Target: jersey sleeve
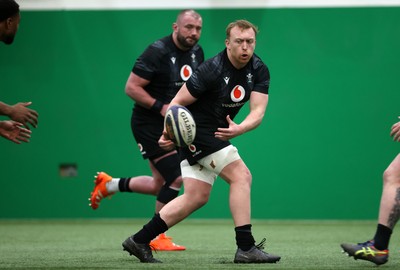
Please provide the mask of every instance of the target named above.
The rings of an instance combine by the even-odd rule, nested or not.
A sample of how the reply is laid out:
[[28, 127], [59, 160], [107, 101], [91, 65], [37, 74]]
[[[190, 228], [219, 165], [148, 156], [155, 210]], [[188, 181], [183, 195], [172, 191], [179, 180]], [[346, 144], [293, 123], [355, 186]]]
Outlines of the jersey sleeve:
[[159, 68], [161, 61], [162, 53], [161, 55], [162, 47], [161, 41], [156, 41], [156, 42], [147, 47], [146, 49], [139, 57], [136, 61], [131, 71], [140, 77], [150, 81], [156, 75], [156, 71], [160, 69]]
[[209, 77], [205, 76], [207, 68], [205, 63], [201, 65], [198, 68], [192, 75], [186, 83], [186, 86], [189, 92], [193, 97], [197, 98], [202, 95], [202, 93], [206, 91], [209, 87], [210, 83]]
[[208, 60], [201, 64], [192, 75], [186, 83], [187, 88], [189, 92], [193, 97], [197, 98], [203, 94], [206, 91], [214, 88], [216, 81], [216, 77], [218, 73], [218, 67], [217, 62], [214, 56], [214, 58]]
[[270, 75], [268, 67], [260, 60], [258, 60], [255, 64], [256, 70], [256, 74], [255, 78], [256, 78], [253, 90], [254, 91], [266, 94], [268, 94], [270, 82]]

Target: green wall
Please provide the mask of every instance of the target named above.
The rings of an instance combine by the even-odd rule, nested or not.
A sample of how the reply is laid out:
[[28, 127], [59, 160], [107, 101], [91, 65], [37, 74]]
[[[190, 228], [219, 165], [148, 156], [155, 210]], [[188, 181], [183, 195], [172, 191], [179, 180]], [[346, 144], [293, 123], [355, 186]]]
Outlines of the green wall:
[[[376, 219], [382, 183], [381, 177], [384, 170], [399, 151], [399, 144], [392, 141], [388, 134], [399, 113], [398, 63], [400, 58], [400, 8], [346, 8], [314, 9], [229, 9], [199, 10], [205, 20], [201, 42], [208, 58], [224, 48], [225, 26], [232, 20], [246, 18], [260, 27], [256, 51], [269, 66], [271, 73], [270, 101], [264, 122], [258, 129], [233, 140], [253, 174], [252, 211], [255, 219]], [[40, 113], [39, 127], [35, 129], [30, 144], [16, 145], [6, 140], [0, 139], [1, 175], [0, 218], [73, 218], [150, 217], [154, 210], [154, 197], [136, 194], [118, 194], [110, 200], [105, 200], [97, 211], [93, 211], [87, 204], [96, 171], [104, 170], [114, 176], [131, 176], [150, 173], [146, 162], [142, 160], [130, 130], [131, 101], [124, 93], [125, 83], [135, 59], [149, 43], [171, 32], [171, 26], [178, 10], [129, 10], [125, 11], [23, 11], [20, 28], [13, 46], [0, 45], [0, 100], [12, 104], [21, 101], [33, 101], [32, 107]], [[210, 202], [191, 216], [199, 218], [229, 218], [228, 187], [222, 180], [218, 180], [214, 187]], [[79, 176], [66, 178], [59, 175], [59, 166], [63, 163], [77, 163]], [[236, 119], [242, 119], [247, 108]]]

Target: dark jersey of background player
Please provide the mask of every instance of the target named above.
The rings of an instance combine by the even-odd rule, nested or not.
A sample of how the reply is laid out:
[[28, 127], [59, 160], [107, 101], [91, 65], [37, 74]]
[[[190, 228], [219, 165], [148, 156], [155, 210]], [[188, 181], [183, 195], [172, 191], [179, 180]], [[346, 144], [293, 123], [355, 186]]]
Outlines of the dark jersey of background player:
[[244, 68], [237, 70], [228, 59], [226, 49], [214, 57], [208, 60], [196, 70], [187, 82], [186, 85], [191, 95], [198, 98], [196, 102], [188, 106], [193, 116], [196, 123], [196, 136], [194, 142], [188, 147], [182, 148], [183, 159], [188, 159], [189, 164], [193, 165], [198, 160], [227, 146], [231, 142], [221, 140], [215, 137], [214, 133], [220, 127], [225, 128], [229, 126], [226, 120], [226, 115], [230, 116], [232, 120], [237, 114], [242, 106], [249, 100], [251, 92], [255, 91], [268, 94], [270, 75], [267, 67], [258, 56], [254, 55]]
[[[182, 184], [180, 161], [177, 150], [171, 149], [166, 151], [159, 146], [158, 141], [163, 131], [165, 114], [171, 100], [197, 67], [204, 61], [204, 54], [202, 48], [197, 44], [201, 36], [202, 24], [202, 16], [193, 9], [186, 9], [179, 12], [176, 20], [172, 25], [172, 34], [157, 40], [146, 48], [144, 52], [137, 58], [127, 81], [125, 89], [125, 93], [135, 102], [131, 119], [132, 132], [143, 158], [148, 160], [152, 176], [144, 175], [129, 177], [114, 178], [104, 172], [99, 172], [96, 177], [95, 186], [90, 198], [90, 205], [93, 209], [97, 209], [102, 199], [118, 192], [132, 192], [157, 196], [155, 210], [156, 214], [170, 201], [177, 197]], [[151, 243], [154, 250], [185, 250], [184, 246], [177, 245], [163, 233], [154, 238]]]
[[[131, 72], [151, 82], [143, 88], [153, 97], [164, 104], [169, 104], [171, 100], [180, 88], [188, 79], [196, 68], [204, 61], [204, 54], [202, 48], [197, 44], [189, 50], [185, 51], [180, 50], [174, 43], [171, 34], [155, 42], [149, 46], [137, 60]], [[141, 152], [144, 158], [155, 157], [162, 155], [165, 151], [160, 148], [158, 144], [158, 140], [163, 130], [163, 124], [164, 118], [159, 112], [145, 108], [136, 103], [133, 110], [132, 117], [132, 130], [136, 140], [140, 147]]]

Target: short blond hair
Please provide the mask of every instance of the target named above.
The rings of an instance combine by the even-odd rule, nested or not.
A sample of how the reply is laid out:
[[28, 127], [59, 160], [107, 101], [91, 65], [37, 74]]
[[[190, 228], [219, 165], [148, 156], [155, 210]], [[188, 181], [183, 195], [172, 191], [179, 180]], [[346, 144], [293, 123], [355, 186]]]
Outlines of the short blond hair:
[[232, 28], [237, 27], [244, 30], [252, 28], [257, 36], [258, 31], [258, 27], [246, 20], [240, 19], [242, 20], [237, 20], [229, 24], [226, 29], [226, 38], [229, 39]]

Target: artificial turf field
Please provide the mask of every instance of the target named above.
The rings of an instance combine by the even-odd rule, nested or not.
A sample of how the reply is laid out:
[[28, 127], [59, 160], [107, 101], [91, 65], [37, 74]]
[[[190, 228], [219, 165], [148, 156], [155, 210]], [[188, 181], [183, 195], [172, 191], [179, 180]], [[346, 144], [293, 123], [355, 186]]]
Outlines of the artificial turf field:
[[[122, 249], [121, 243], [130, 235], [142, 227], [146, 220], [135, 219], [129, 220], [112, 219], [102, 220], [0, 220], [0, 269], [189, 269], [351, 269], [377, 269], [375, 265], [369, 262], [352, 259], [341, 253], [340, 242], [357, 242], [366, 240], [374, 234], [376, 225], [374, 221], [277, 221], [253, 220], [253, 233], [258, 243], [263, 237], [267, 237], [266, 248], [267, 252], [282, 256], [281, 261], [276, 264], [262, 264], [240, 265], [232, 263], [235, 250], [233, 226], [230, 220], [203, 220], [189, 219], [179, 224], [167, 232], [167, 235], [172, 236], [177, 244], [185, 245], [188, 250], [177, 252], [163, 252], [153, 253], [156, 258], [162, 260], [164, 264], [143, 264]], [[400, 269], [400, 242], [395, 231], [390, 244], [391, 254], [389, 262], [378, 269]]]

